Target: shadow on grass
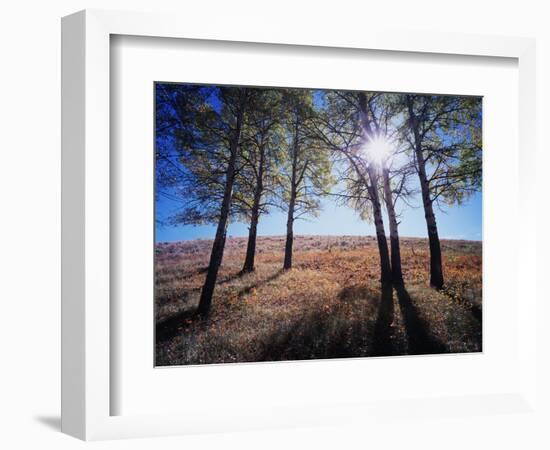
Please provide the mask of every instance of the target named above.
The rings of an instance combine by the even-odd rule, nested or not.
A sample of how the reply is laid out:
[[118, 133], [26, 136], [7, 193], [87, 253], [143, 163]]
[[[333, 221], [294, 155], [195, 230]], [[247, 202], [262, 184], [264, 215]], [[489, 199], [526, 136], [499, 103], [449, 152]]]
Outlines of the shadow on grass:
[[[173, 338], [182, 330], [184, 321], [196, 321], [200, 320], [196, 308], [192, 309], [187, 309], [176, 313], [167, 318], [157, 322], [155, 326], [155, 339], [157, 344], [164, 342]], [[282, 268], [268, 277], [260, 280], [242, 289], [238, 292], [238, 296], [241, 297], [262, 286], [278, 278], [283, 272]], [[220, 285], [242, 276], [240, 272], [229, 277], [216, 284]], [[185, 292], [183, 295], [187, 296], [189, 292]], [[207, 327], [207, 321], [202, 324]], [[200, 289], [195, 289], [191, 291], [200, 291]]]
[[475, 318], [481, 323], [482, 321], [482, 310], [480, 306], [475, 304], [473, 304], [470, 306], [470, 310]]
[[322, 312], [315, 312], [297, 318], [289, 324], [281, 323], [278, 329], [262, 339], [261, 349], [257, 355], [256, 361], [274, 361], [340, 358], [365, 356], [367, 347], [366, 343], [367, 335], [364, 324], [358, 321], [349, 322], [336, 315], [331, 317]]
[[221, 285], [222, 285], [242, 277], [247, 274], [244, 272], [240, 271], [233, 274], [229, 275], [225, 277], [216, 284]]
[[157, 322], [155, 328], [155, 339], [157, 344], [171, 339], [181, 331], [184, 321], [189, 320], [197, 320], [198, 316], [195, 309], [191, 310], [185, 310], [177, 313], [167, 318]]
[[381, 296], [379, 305], [377, 318], [374, 330], [373, 347], [375, 356], [385, 356], [395, 354], [395, 349], [392, 340], [392, 331], [391, 327], [394, 317], [393, 288], [388, 282], [381, 285]]
[[238, 292], [238, 296], [241, 297], [248, 294], [253, 290], [258, 288], [276, 279], [280, 276], [281, 276], [284, 271], [285, 270], [281, 269], [276, 272], [268, 277], [264, 279], [261, 279], [255, 283], [252, 284], [242, 289]]
[[[350, 304], [354, 308], [363, 309], [374, 300], [372, 291], [365, 286], [349, 286], [342, 289], [338, 295], [341, 303], [333, 305], [330, 309], [307, 310], [303, 313], [279, 322], [276, 329], [261, 337], [259, 349], [255, 361], [276, 361], [342, 358], [368, 356], [372, 356], [372, 322], [350, 315]], [[384, 290], [384, 296], [391, 295], [391, 285], [388, 290]], [[383, 308], [387, 309], [387, 302]]]
[[358, 299], [371, 297], [370, 292], [367, 286], [357, 285], [349, 286], [343, 288], [338, 295], [339, 300], [343, 302], [352, 302]]
[[[342, 289], [339, 295], [341, 303], [333, 305], [329, 310], [324, 309], [311, 311], [306, 308], [303, 312], [279, 321], [267, 333], [255, 335], [255, 350], [234, 361], [280, 361], [375, 356], [409, 355], [447, 353], [448, 348], [432, 334], [427, 323], [420, 317], [417, 307], [404, 287], [382, 284], [379, 294], [364, 287], [350, 287]], [[156, 324], [156, 343], [161, 345], [183, 332], [185, 327], [200, 319], [195, 309], [182, 311]], [[240, 298], [279, 277], [284, 271], [280, 270], [241, 289], [237, 294]], [[397, 333], [393, 326], [395, 314], [401, 314], [405, 334]], [[207, 333], [210, 321], [201, 322], [200, 333]], [[398, 307], [394, 300], [393, 289], [397, 291]], [[350, 315], [350, 311], [359, 311], [359, 318], [356, 313]], [[380, 301], [376, 302], [378, 294]], [[226, 339], [221, 341], [225, 345]]]
[[435, 354], [448, 352], [448, 348], [430, 333], [429, 328], [425, 321], [419, 315], [417, 309], [414, 305], [406, 289], [402, 286], [396, 286], [395, 288], [398, 296], [400, 308], [404, 320], [408, 342], [408, 354]]

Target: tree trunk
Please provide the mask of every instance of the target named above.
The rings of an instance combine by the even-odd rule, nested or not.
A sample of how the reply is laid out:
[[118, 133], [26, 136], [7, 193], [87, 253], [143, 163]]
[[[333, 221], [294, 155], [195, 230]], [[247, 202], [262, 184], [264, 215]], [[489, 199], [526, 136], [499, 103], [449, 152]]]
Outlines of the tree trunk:
[[257, 235], [258, 212], [253, 210], [252, 212], [250, 224], [249, 231], [245, 261], [241, 272], [246, 273], [253, 272], [255, 269], [254, 265], [255, 261], [255, 255]]
[[257, 232], [257, 227], [259, 219], [259, 214], [261, 199], [263, 191], [263, 180], [264, 152], [262, 148], [260, 155], [260, 166], [258, 170], [253, 202], [247, 247], [245, 261], [243, 266], [242, 273], [246, 273], [254, 271], [254, 266]]
[[411, 99], [407, 98], [408, 109], [415, 140], [415, 154], [417, 165], [417, 170], [419, 178], [426, 221], [429, 241], [430, 257], [430, 285], [440, 290], [444, 284], [442, 265], [442, 259], [440, 243], [435, 215], [433, 211], [433, 203], [430, 194], [429, 183], [426, 172], [426, 162], [424, 159], [418, 121], [414, 112]]
[[375, 226], [380, 259], [381, 281], [383, 283], [391, 282], [392, 276], [389, 254], [383, 221], [381, 205], [378, 192], [377, 176], [374, 172], [373, 168], [369, 167], [368, 172], [370, 181], [369, 194], [371, 198], [373, 209], [374, 222]]
[[418, 163], [421, 188], [429, 241], [430, 255], [430, 285], [438, 289], [442, 288], [444, 284], [442, 265], [442, 257], [440, 243], [435, 215], [433, 211], [433, 206], [429, 191], [429, 186], [426, 175], [422, 154], [417, 151], [417, 160], [423, 160]]
[[253, 272], [255, 268], [254, 266], [257, 235], [257, 227], [259, 216], [259, 208], [255, 203], [252, 210], [251, 217], [247, 247], [245, 261], [243, 266], [242, 273], [246, 273]]
[[244, 101], [237, 113], [236, 127], [234, 135], [230, 145], [230, 156], [227, 168], [223, 199], [221, 206], [220, 215], [213, 244], [205, 282], [201, 291], [198, 309], [198, 313], [202, 316], [206, 316], [209, 314], [214, 290], [220, 265], [223, 257], [229, 214], [231, 206], [233, 185], [234, 184], [235, 170], [241, 131], [244, 113]]
[[394, 284], [403, 285], [403, 279], [401, 262], [400, 247], [398, 231], [398, 224], [397, 222], [391, 189], [388, 169], [386, 167], [383, 171], [384, 196], [389, 223], [390, 233], [391, 262], [392, 276], [392, 280]]
[[[367, 171], [370, 183], [367, 183], [367, 186], [373, 209], [374, 222], [375, 226], [380, 259], [381, 279], [382, 283], [391, 282], [391, 270], [389, 254], [383, 221], [381, 205], [378, 192], [378, 183], [376, 169], [369, 162]], [[359, 105], [361, 113], [361, 119], [363, 131], [367, 138], [374, 136], [368, 117], [368, 107], [365, 93], [361, 92], [359, 95]]]
[[293, 227], [294, 217], [295, 197], [295, 193], [293, 197], [292, 195], [289, 203], [289, 207], [287, 221], [287, 229], [285, 247], [284, 265], [283, 267], [285, 271], [292, 268], [293, 239]]
[[283, 269], [288, 270], [292, 268], [293, 240], [293, 228], [295, 207], [297, 191], [296, 181], [297, 177], [298, 143], [298, 122], [296, 122], [292, 159], [291, 190], [288, 210], [286, 235], [285, 252]]

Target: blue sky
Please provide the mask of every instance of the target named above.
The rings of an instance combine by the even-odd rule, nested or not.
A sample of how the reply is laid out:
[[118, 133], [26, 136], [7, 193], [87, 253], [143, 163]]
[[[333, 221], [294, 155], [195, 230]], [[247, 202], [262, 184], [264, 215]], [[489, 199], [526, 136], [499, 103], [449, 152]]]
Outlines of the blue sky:
[[[356, 213], [350, 208], [337, 205], [331, 198], [323, 199], [323, 208], [319, 217], [295, 221], [295, 235], [375, 235], [374, 225], [360, 219]], [[443, 211], [435, 209], [440, 238], [457, 239], [482, 240], [482, 193], [477, 193], [463, 204], [445, 208]], [[200, 238], [213, 238], [215, 231], [215, 225], [187, 226], [169, 226], [157, 225], [156, 230], [156, 242], [170, 241], [189, 240]], [[403, 211], [399, 228], [400, 236], [423, 237], [427, 236], [425, 219], [420, 197], [410, 202], [417, 208], [412, 208], [398, 205], [398, 210]], [[262, 216], [258, 228], [259, 236], [284, 235], [286, 231], [286, 212], [273, 210], [270, 214]], [[178, 203], [160, 197], [156, 204], [158, 219], [166, 218], [178, 210]], [[248, 224], [233, 223], [229, 225], [228, 236], [248, 236]], [[386, 232], [389, 233], [386, 217], [385, 222]]]
[[[322, 209], [318, 217], [308, 217], [296, 221], [294, 227], [294, 235], [375, 235], [374, 225], [360, 219], [357, 213], [351, 208], [337, 204], [333, 198], [327, 197], [322, 200]], [[440, 238], [455, 239], [482, 240], [482, 193], [477, 193], [460, 205], [446, 206], [442, 209], [435, 208]], [[156, 242], [188, 240], [203, 238], [213, 238], [216, 229], [216, 225], [186, 225], [170, 226], [165, 223], [182, 205], [176, 201], [159, 195], [156, 200]], [[404, 237], [427, 237], [426, 224], [420, 194], [409, 200], [410, 206], [398, 203], [397, 212], [402, 213], [400, 217], [399, 234]], [[284, 235], [286, 231], [286, 212], [272, 208], [269, 214], [261, 216], [257, 233], [262, 236]], [[248, 223], [229, 223], [228, 236], [248, 236]], [[219, 100], [214, 95], [208, 100], [217, 111], [220, 107]], [[318, 91], [315, 96], [315, 103], [319, 105], [322, 100]], [[386, 233], [389, 233], [387, 217], [384, 216]], [[169, 141], [164, 140], [161, 145], [174, 145]], [[157, 136], [157, 146], [161, 143], [162, 136]]]

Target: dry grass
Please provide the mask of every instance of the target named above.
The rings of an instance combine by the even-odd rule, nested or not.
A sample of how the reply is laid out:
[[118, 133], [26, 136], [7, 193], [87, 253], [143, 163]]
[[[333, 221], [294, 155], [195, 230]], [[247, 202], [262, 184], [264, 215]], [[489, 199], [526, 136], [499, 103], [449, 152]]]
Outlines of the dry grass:
[[465, 241], [442, 241], [446, 289], [439, 293], [428, 286], [429, 257], [426, 239], [402, 238], [402, 256], [406, 289], [381, 291], [378, 269], [378, 254], [375, 239], [371, 237], [335, 236], [297, 236], [295, 240], [294, 269], [282, 272], [284, 237], [261, 237], [258, 241], [255, 273], [240, 275], [246, 244], [246, 238], [228, 238], [210, 315], [206, 321], [196, 320], [195, 314], [212, 241], [206, 240], [158, 244], [156, 250], [156, 316], [157, 326], [156, 365], [172, 365], [256, 361], [309, 359], [454, 352], [473, 352], [481, 350], [481, 243]]

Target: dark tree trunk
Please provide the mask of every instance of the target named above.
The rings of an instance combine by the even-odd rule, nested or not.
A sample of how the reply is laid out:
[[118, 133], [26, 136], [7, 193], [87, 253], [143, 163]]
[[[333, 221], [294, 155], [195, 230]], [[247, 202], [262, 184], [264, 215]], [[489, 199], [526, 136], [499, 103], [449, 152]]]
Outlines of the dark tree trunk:
[[294, 214], [295, 198], [291, 198], [291, 200], [289, 203], [289, 207], [287, 221], [287, 229], [285, 247], [284, 266], [282, 267], [286, 270], [293, 268], [292, 267], [293, 239], [293, 230]]
[[230, 157], [228, 163], [223, 197], [218, 224], [212, 248], [210, 260], [205, 281], [201, 293], [198, 309], [198, 313], [202, 316], [206, 316], [209, 314], [214, 290], [220, 265], [223, 257], [229, 214], [231, 206], [232, 195], [237, 157], [244, 112], [244, 102], [243, 100], [237, 113], [235, 131], [230, 146]]
[[411, 99], [407, 98], [408, 109], [415, 140], [415, 156], [417, 164], [417, 170], [419, 178], [426, 221], [429, 241], [430, 255], [430, 285], [438, 289], [442, 288], [444, 284], [441, 249], [436, 220], [433, 210], [433, 203], [430, 194], [429, 183], [426, 172], [426, 163], [422, 149], [422, 140], [420, 134], [418, 121], [414, 112]]
[[283, 269], [287, 270], [292, 268], [293, 244], [293, 228], [297, 188], [297, 172], [298, 150], [298, 137], [299, 127], [297, 121], [296, 126], [293, 147], [292, 159], [291, 190], [288, 208], [287, 225], [286, 233], [285, 252]]
[[[442, 265], [442, 257], [440, 243], [435, 215], [433, 211], [433, 206], [429, 191], [429, 187], [425, 172], [425, 167], [423, 162], [419, 163], [419, 173], [421, 188], [429, 241], [430, 255], [430, 285], [440, 290], [444, 284]], [[421, 153], [417, 153], [417, 160], [423, 160]], [[421, 164], [423, 169], [420, 169]]]
[[391, 189], [388, 169], [383, 169], [384, 197], [389, 220], [390, 236], [391, 259], [392, 279], [393, 283], [399, 285], [403, 285], [403, 279], [401, 261], [398, 227]]
[[[378, 192], [378, 176], [374, 167], [369, 163], [367, 171], [370, 181], [367, 186], [373, 209], [373, 214], [379, 252], [381, 275], [381, 281], [384, 283], [391, 282], [391, 268], [389, 254], [383, 221], [381, 204]], [[361, 112], [361, 119], [363, 131], [366, 136], [373, 137], [374, 135], [368, 117], [368, 107], [365, 93], [360, 92], [359, 95], [359, 105]]]
[[254, 271], [254, 266], [257, 232], [257, 227], [259, 219], [261, 198], [263, 191], [264, 161], [265, 157], [264, 153], [264, 149], [260, 149], [260, 161], [258, 170], [253, 202], [247, 247], [245, 261], [241, 272], [246, 273]]
[[380, 201], [378, 191], [377, 175], [374, 173], [374, 169], [370, 167], [368, 171], [370, 180], [369, 195], [370, 195], [373, 208], [373, 214], [379, 252], [381, 275], [381, 283], [388, 283], [392, 281], [392, 275], [389, 254], [383, 221], [381, 204]]
[[251, 218], [247, 246], [245, 261], [242, 269], [242, 273], [246, 273], [253, 272], [255, 268], [254, 266], [257, 235], [257, 227], [259, 216], [259, 209], [255, 204], [254, 206], [251, 214]]

